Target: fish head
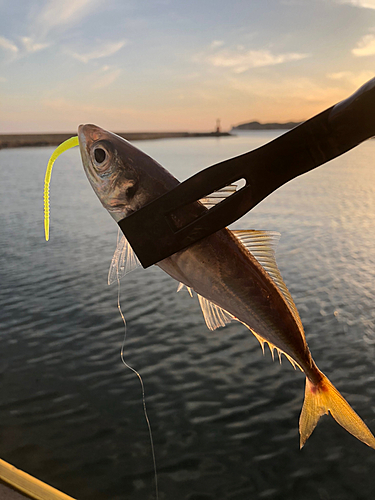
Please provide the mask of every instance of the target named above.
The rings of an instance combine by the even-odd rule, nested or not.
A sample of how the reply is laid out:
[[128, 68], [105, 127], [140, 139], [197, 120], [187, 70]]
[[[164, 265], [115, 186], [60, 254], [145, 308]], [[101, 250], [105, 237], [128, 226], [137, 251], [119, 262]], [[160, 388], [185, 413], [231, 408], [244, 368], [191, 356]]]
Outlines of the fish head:
[[78, 132], [79, 142], [83, 166], [90, 183], [102, 204], [114, 219], [117, 222], [149, 203], [174, 187], [179, 183], [174, 177], [153, 159], [121, 137], [92, 124], [79, 125]]

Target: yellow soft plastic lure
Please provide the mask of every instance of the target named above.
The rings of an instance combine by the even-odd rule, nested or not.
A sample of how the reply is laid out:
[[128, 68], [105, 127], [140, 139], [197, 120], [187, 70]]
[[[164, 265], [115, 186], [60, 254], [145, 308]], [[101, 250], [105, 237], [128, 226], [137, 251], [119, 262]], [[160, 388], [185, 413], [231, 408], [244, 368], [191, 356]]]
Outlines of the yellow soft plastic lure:
[[58, 146], [52, 154], [48, 162], [45, 176], [44, 187], [44, 218], [45, 238], [47, 242], [49, 239], [49, 215], [50, 211], [49, 204], [49, 186], [51, 178], [52, 170], [53, 165], [59, 155], [69, 149], [79, 145], [78, 135], [68, 139]]

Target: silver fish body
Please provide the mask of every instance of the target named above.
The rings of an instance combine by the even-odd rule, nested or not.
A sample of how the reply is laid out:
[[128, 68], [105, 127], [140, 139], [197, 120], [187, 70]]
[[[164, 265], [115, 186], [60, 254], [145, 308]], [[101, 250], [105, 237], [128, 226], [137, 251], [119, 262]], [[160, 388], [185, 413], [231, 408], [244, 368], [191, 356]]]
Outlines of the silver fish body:
[[254, 334], [290, 357], [306, 374], [312, 382], [317, 382], [321, 378], [311, 357], [310, 351], [307, 346], [301, 322], [297, 320], [279, 289], [273, 280], [257, 260], [238, 240], [229, 230], [224, 229], [157, 264], [171, 276], [229, 313], [236, 319], [246, 325]]
[[[299, 366], [306, 376], [305, 399], [300, 419], [300, 445], [303, 446], [323, 414], [330, 412], [336, 421], [356, 437], [375, 449], [375, 439], [365, 424], [315, 364], [307, 345], [302, 324], [295, 305], [277, 268], [266, 233], [253, 231], [248, 234], [249, 244], [244, 243], [245, 239], [227, 229], [223, 229], [158, 263], [159, 267], [175, 279], [195, 291], [208, 309], [213, 308], [214, 312], [224, 318], [220, 324], [224, 325], [230, 319], [238, 320], [251, 330], [261, 344], [268, 343], [271, 349], [275, 348], [286, 355], [291, 362]], [[179, 182], [157, 162], [121, 138], [94, 125], [80, 125], [79, 130], [79, 140], [83, 165], [89, 181], [103, 205], [117, 222], [176, 186]], [[173, 222], [178, 228], [206, 209], [197, 201], [174, 216]]]

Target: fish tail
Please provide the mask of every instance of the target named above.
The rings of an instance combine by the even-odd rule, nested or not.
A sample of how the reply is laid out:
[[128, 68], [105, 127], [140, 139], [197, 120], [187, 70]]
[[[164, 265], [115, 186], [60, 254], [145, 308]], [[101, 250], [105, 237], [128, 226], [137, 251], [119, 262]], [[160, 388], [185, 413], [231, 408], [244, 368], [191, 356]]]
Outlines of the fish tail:
[[299, 425], [300, 437], [300, 447], [302, 448], [314, 429], [322, 415], [330, 413], [333, 417], [341, 426], [358, 439], [371, 447], [375, 449], [375, 439], [371, 432], [362, 420], [328, 379], [322, 374], [322, 378], [319, 383], [315, 385], [306, 377], [305, 398], [300, 417]]

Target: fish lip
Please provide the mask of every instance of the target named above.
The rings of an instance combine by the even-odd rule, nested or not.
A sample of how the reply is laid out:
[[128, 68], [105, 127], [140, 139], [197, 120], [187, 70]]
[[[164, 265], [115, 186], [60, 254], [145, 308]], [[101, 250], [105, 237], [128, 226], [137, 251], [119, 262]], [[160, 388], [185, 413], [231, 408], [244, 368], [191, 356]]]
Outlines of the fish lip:
[[82, 162], [84, 169], [87, 172], [89, 169], [90, 161], [89, 163], [89, 158], [87, 140], [85, 130], [85, 125], [79, 125], [78, 130], [78, 139]]
[[78, 128], [78, 137], [81, 156], [83, 168], [90, 182], [95, 190], [96, 177], [94, 173], [90, 156], [90, 149], [92, 145], [93, 141], [93, 130], [99, 128], [94, 125], [88, 124], [81, 124]]
[[81, 150], [86, 147], [86, 137], [84, 131], [83, 132], [84, 125], [79, 125], [78, 130], [78, 135], [79, 145]]

